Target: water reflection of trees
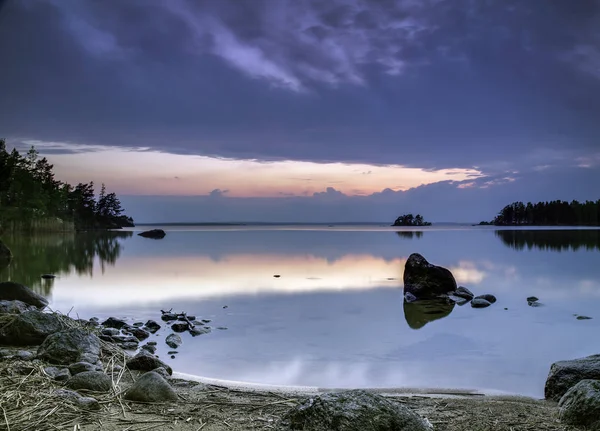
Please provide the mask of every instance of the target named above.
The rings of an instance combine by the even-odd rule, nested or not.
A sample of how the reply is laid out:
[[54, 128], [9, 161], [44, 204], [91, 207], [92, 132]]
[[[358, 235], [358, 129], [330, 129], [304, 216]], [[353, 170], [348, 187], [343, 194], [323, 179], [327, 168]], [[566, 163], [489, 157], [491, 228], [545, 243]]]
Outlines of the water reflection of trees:
[[399, 237], [404, 238], [411, 239], [417, 237], [415, 238], [420, 238], [424, 235], [422, 231], [397, 231], [396, 233]]
[[106, 265], [114, 265], [122, 250], [121, 240], [132, 236], [133, 232], [125, 231], [107, 231], [103, 232], [89, 232], [58, 234], [24, 235], [3, 235], [3, 240], [11, 250], [14, 257], [8, 266], [0, 269], [0, 281], [10, 280], [24, 284], [43, 295], [50, 295], [52, 288], [53, 280], [41, 280], [41, 275], [46, 273], [58, 276], [69, 273], [73, 271], [79, 275], [93, 276], [94, 262], [97, 257], [103, 272]]
[[494, 233], [500, 238], [505, 245], [518, 250], [522, 250], [526, 248], [530, 250], [534, 248], [544, 250], [551, 250], [556, 251], [586, 249], [587, 250], [600, 250], [600, 230], [590, 230], [585, 229], [581, 230], [498, 230]]

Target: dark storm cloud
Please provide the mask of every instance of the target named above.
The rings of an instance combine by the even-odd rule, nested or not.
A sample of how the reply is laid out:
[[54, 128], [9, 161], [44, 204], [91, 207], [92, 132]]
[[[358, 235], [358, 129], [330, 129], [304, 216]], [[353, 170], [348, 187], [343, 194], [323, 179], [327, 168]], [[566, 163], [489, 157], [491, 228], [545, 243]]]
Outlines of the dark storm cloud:
[[535, 1], [414, 0], [332, 1], [288, 0], [126, 1], [29, 0], [8, 2], [0, 12], [0, 51], [5, 65], [0, 73], [0, 131], [9, 138], [134, 147], [149, 147], [169, 152], [267, 160], [283, 159], [401, 164], [428, 168], [480, 166], [491, 174], [506, 164], [521, 170], [548, 162], [542, 154], [560, 154], [568, 161], [598, 153], [600, 106], [600, 2], [560, 0], [542, 3]]

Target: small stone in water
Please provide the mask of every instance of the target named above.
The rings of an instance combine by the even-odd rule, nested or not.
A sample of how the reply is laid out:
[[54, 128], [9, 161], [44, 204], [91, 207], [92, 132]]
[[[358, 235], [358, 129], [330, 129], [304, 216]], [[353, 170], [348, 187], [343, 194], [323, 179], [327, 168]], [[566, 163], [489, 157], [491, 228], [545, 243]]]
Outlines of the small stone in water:
[[175, 355], [171, 355], [171, 359], [175, 359]]
[[538, 298], [534, 296], [531, 296], [527, 298], [527, 302], [535, 302], [539, 300]]
[[218, 330], [226, 330], [229, 328], [225, 327], [217, 327]]
[[222, 307], [224, 308], [222, 309], [225, 309], [229, 307], [226, 305]]
[[169, 351], [168, 354], [171, 355], [178, 354], [178, 351]]
[[140, 327], [144, 325], [143, 322], [136, 322], [132, 324], [134, 325], [132, 326], [136, 327]]
[[578, 317], [577, 315], [577, 320], [587, 320], [592, 319], [591, 317], [579, 315]]

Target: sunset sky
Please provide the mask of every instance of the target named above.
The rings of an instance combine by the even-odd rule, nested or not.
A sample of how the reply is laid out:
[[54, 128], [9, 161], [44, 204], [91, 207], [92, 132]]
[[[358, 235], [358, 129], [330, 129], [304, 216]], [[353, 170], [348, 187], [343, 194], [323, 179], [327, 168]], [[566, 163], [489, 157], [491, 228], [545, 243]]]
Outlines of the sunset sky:
[[421, 212], [427, 220], [474, 222], [491, 219], [502, 206], [516, 200], [600, 199], [600, 1], [474, 0], [201, 0], [0, 0], [0, 137], [21, 150], [33, 145], [54, 164], [58, 179], [70, 182], [103, 182], [120, 197], [128, 213], [138, 222], [195, 221], [296, 221], [301, 222], [368, 221], [387, 222], [404, 212]]

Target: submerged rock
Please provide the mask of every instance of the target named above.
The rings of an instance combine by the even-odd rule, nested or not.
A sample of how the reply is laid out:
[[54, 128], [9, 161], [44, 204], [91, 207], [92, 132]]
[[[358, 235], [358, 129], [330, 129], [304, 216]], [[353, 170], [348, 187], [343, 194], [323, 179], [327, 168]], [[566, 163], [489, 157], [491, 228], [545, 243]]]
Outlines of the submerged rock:
[[0, 282], [0, 300], [18, 300], [41, 309], [45, 308], [48, 304], [48, 300], [42, 296], [34, 292], [29, 288], [21, 284], [12, 282]]
[[469, 301], [469, 300], [473, 299], [475, 295], [468, 289], [466, 287], [460, 286], [459, 286], [454, 293], [454, 296], [460, 297], [465, 299]]
[[145, 327], [148, 331], [149, 332], [153, 334], [154, 333], [161, 329], [161, 325], [156, 322], [153, 320], [148, 320], [145, 325]]
[[176, 334], [170, 334], [165, 340], [166, 344], [170, 347], [174, 349], [178, 348], [182, 343], [183, 342], [180, 336]]
[[150, 371], [156, 368], [163, 367], [172, 376], [172, 371], [171, 367], [166, 364], [159, 359], [155, 356], [145, 351], [141, 351], [135, 356], [126, 363], [127, 367], [132, 370]]
[[129, 327], [124, 331], [129, 334], [136, 338], [138, 341], [142, 341], [146, 339], [150, 336], [149, 332], [141, 328], [137, 327]]
[[592, 319], [592, 318], [588, 316], [584, 316], [580, 315], [575, 318], [578, 320], [588, 320]]
[[474, 299], [482, 299], [487, 301], [491, 304], [495, 303], [497, 300], [495, 296], [490, 294], [482, 294], [484, 295], [479, 295], [473, 298]]
[[414, 253], [409, 256], [406, 263], [403, 277], [404, 281], [404, 293], [410, 293], [418, 299], [424, 299], [447, 295], [457, 290], [456, 282], [451, 272], [445, 268], [431, 264], [420, 254]]
[[471, 307], [474, 308], [484, 308], [490, 306], [491, 304], [492, 303], [487, 300], [482, 298], [474, 298], [471, 302]]
[[336, 393], [327, 393], [310, 398], [286, 413], [281, 422], [281, 429], [288, 430], [321, 431], [428, 431], [434, 429], [430, 423], [403, 405], [395, 403], [380, 395], [369, 393], [365, 391], [356, 390]]
[[160, 229], [154, 229], [146, 231], [137, 234], [145, 238], [157, 239], [161, 239], [165, 237], [166, 236], [166, 232], [164, 230]]
[[587, 379], [579, 382], [568, 390], [559, 401], [559, 416], [561, 421], [567, 424], [584, 427], [590, 430], [600, 430], [600, 380], [591, 380]]
[[127, 324], [124, 320], [115, 318], [116, 317], [110, 317], [100, 324], [106, 328], [122, 329], [123, 327], [127, 326]]
[[154, 371], [150, 371], [142, 375], [124, 394], [124, 398], [131, 401], [146, 402], [150, 402], [154, 403], [161, 402], [174, 402], [178, 401], [178, 396], [171, 386], [161, 375]]
[[207, 334], [211, 332], [212, 331], [210, 327], [205, 326], [201, 327], [196, 326], [195, 328], [189, 330], [189, 333], [194, 337], [201, 335]]
[[23, 346], [34, 345], [39, 345], [50, 335], [65, 328], [64, 321], [65, 317], [60, 317], [55, 314], [45, 313], [38, 310], [30, 310], [12, 317], [8, 323], [4, 323], [0, 328], [0, 344], [5, 345]]
[[554, 401], [559, 401], [566, 392], [580, 381], [589, 379], [600, 380], [600, 355], [593, 355], [587, 357], [571, 360], [558, 361], [552, 364], [545, 385], [545, 398]]
[[85, 390], [93, 392], [99, 392], [103, 393], [111, 391], [112, 386], [112, 379], [107, 375], [98, 371], [85, 371], [75, 375], [66, 382], [66, 387], [75, 390]]
[[95, 364], [99, 360], [100, 350], [100, 339], [95, 335], [80, 329], [68, 329], [53, 334], [47, 337], [38, 350], [38, 357], [51, 363], [67, 365], [82, 361]]

